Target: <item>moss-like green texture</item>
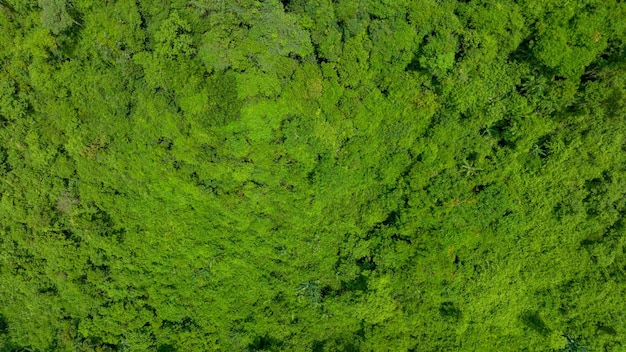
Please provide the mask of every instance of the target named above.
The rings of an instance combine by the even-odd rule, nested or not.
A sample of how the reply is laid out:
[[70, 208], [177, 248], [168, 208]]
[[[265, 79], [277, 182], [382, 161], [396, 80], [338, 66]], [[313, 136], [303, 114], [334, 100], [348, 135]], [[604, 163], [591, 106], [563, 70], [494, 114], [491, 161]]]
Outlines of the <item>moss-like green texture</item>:
[[626, 2], [611, 0], [282, 0], [70, 0], [4, 0], [0, 2], [0, 351], [584, 351], [626, 351]]

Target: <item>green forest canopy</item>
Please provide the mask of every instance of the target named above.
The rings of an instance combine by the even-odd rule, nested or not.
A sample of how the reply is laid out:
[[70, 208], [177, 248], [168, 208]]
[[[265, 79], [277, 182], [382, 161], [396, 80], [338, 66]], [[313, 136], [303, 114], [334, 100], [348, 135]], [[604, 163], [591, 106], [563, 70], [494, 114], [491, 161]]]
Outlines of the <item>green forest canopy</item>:
[[0, 9], [0, 351], [625, 351], [626, 345], [626, 2], [615, 0], [193, 0], [92, 1], [88, 0], [1, 0]]

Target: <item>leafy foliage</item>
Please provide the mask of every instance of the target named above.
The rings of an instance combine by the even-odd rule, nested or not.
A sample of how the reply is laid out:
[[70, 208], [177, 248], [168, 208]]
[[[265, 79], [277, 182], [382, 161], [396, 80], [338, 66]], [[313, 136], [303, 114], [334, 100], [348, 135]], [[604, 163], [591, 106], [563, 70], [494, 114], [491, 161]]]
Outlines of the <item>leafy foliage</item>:
[[0, 2], [0, 351], [519, 351], [618, 351], [626, 348], [626, 226], [626, 2], [604, 0], [564, 1], [228, 0], [163, 1], [8, 0]]

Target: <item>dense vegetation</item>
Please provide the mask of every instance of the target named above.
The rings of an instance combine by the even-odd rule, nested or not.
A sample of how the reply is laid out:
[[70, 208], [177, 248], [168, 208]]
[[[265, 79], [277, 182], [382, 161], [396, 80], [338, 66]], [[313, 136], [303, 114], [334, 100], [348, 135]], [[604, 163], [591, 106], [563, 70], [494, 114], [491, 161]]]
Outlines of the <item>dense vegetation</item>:
[[89, 0], [1, 0], [0, 9], [0, 351], [626, 351], [626, 2], [611, 0], [194, 0], [93, 1]]

